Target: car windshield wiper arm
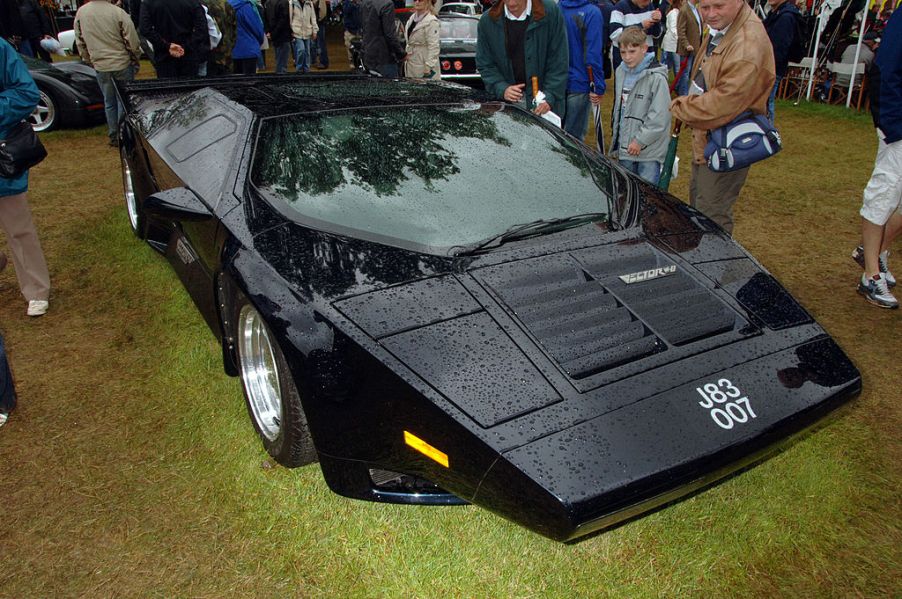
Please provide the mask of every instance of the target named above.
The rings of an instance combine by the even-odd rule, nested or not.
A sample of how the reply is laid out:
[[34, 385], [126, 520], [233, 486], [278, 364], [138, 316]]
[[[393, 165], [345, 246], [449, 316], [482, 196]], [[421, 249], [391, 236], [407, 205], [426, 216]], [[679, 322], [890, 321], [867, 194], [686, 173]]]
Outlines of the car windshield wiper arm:
[[531, 237], [559, 230], [589, 221], [609, 218], [608, 214], [601, 212], [593, 212], [552, 219], [542, 219], [513, 225], [500, 234], [488, 238], [471, 244], [453, 247], [451, 254], [457, 256], [471, 254], [481, 251], [498, 247], [509, 241]]

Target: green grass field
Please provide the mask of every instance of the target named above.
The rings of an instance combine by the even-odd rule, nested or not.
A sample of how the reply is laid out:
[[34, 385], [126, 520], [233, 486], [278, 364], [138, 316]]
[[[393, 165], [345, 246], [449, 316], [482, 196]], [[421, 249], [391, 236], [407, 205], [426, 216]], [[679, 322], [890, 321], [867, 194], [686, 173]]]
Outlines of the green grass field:
[[[736, 235], [834, 335], [864, 373], [864, 393], [840, 419], [759, 466], [687, 500], [575, 545], [556, 544], [475, 507], [430, 508], [383, 505], [344, 499], [329, 492], [316, 465], [289, 472], [268, 460], [247, 417], [238, 381], [223, 375], [219, 348], [165, 260], [130, 235], [123, 203], [117, 150], [107, 148], [104, 128], [43, 135], [50, 157], [32, 172], [31, 202], [55, 283], [50, 313], [29, 321], [11, 268], [0, 274], [0, 320], [20, 394], [20, 407], [0, 433], [0, 591], [2, 597], [599, 597], [900, 597], [900, 369], [902, 314], [870, 307], [853, 291], [858, 271], [847, 255], [858, 242], [858, 208], [874, 157], [876, 138], [868, 117], [828, 107], [780, 104], [777, 116], [787, 150], [754, 168], [737, 210]], [[680, 148], [685, 172], [673, 183], [675, 195], [686, 197], [689, 142], [685, 135]]]

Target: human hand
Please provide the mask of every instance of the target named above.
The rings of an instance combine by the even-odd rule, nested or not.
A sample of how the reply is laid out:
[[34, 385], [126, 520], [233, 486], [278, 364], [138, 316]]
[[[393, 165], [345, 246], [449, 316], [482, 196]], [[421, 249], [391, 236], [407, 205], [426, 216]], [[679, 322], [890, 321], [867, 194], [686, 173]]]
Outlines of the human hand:
[[654, 24], [655, 23], [660, 22], [662, 17], [661, 11], [658, 8], [651, 13], [650, 18]]
[[507, 101], [512, 103], [516, 103], [521, 101], [523, 97], [523, 91], [525, 84], [514, 84], [516, 85], [511, 85], [506, 88], [503, 94], [503, 98]]
[[539, 116], [551, 111], [551, 107], [548, 103], [543, 101], [533, 110], [533, 113]]
[[169, 54], [174, 58], [180, 58], [184, 56], [184, 49], [178, 44], [174, 43], [170, 43], [169, 48]]
[[686, 47], [686, 51], [690, 53], [694, 51], [694, 47], [690, 45], [687, 45]]
[[596, 106], [600, 105], [602, 99], [601, 95], [590, 92], [589, 95], [590, 103]]
[[641, 148], [639, 144], [636, 140], [632, 140], [627, 149], [627, 153], [632, 156], [637, 156], [641, 153]]

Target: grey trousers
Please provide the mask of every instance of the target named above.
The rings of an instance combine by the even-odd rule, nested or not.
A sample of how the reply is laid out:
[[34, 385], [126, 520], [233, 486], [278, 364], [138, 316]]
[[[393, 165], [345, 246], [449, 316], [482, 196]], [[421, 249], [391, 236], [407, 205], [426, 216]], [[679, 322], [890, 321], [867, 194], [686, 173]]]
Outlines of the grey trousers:
[[741, 189], [747, 178], [750, 167], [727, 173], [718, 173], [711, 170], [704, 164], [697, 164], [693, 163], [690, 182], [690, 205], [703, 213], [720, 226], [728, 233], [732, 235], [733, 229], [733, 206], [738, 199]]
[[21, 291], [26, 300], [48, 300], [50, 293], [50, 278], [48, 269], [32, 218], [27, 199], [27, 193], [0, 197], [0, 226], [5, 232]]

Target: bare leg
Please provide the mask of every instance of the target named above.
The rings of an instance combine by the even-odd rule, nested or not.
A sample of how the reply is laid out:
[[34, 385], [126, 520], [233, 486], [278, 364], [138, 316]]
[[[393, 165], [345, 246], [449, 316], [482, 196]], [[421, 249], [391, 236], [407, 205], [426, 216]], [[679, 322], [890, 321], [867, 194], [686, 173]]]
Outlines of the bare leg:
[[865, 264], [865, 273], [868, 279], [879, 273], [878, 254], [880, 253], [884, 235], [885, 225], [877, 225], [862, 217], [862, 236]]
[[894, 241], [902, 232], [902, 213], [895, 211], [886, 224], [884, 230], [882, 243], [880, 248], [880, 252], [888, 250]]

